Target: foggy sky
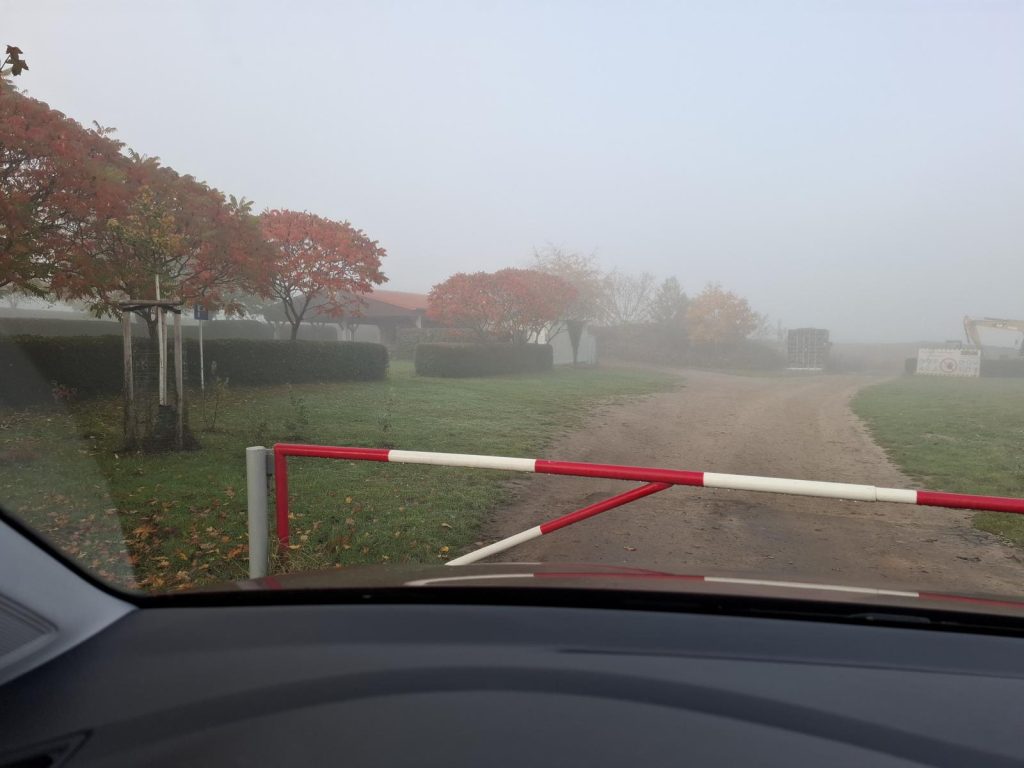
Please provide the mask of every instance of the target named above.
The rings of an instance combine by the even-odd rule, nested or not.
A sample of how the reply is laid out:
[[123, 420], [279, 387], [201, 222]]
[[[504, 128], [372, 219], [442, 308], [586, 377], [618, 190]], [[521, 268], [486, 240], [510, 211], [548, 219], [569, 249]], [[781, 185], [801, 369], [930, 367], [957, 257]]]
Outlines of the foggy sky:
[[20, 45], [32, 69], [17, 81], [29, 94], [83, 122], [117, 127], [119, 139], [175, 168], [264, 207], [303, 209], [353, 222], [387, 247], [388, 288], [424, 291], [453, 272], [529, 264], [533, 248], [549, 242], [596, 255], [604, 267], [677, 276], [691, 295], [713, 280], [748, 297], [754, 308], [789, 326], [828, 327], [840, 341], [959, 339], [962, 315], [1024, 316], [1024, 2], [706, 2], [702, 3], [512, 2], [65, 2], [0, 0], [0, 42]]

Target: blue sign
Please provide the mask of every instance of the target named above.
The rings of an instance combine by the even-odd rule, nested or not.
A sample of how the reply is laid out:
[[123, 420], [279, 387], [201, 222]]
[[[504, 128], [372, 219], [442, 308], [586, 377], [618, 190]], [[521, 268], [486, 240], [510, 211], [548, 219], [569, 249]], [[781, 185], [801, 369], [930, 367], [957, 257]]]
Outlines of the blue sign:
[[198, 305], [194, 305], [194, 320], [209, 320], [209, 310]]

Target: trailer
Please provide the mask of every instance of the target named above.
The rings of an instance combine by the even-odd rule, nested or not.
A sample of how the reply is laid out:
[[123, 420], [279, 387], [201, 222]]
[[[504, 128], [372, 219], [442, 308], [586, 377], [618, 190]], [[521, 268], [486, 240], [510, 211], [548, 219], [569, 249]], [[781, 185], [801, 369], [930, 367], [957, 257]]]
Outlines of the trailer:
[[787, 331], [787, 367], [791, 370], [809, 370], [820, 371], [826, 368], [831, 344], [828, 330], [815, 328], [800, 328]]

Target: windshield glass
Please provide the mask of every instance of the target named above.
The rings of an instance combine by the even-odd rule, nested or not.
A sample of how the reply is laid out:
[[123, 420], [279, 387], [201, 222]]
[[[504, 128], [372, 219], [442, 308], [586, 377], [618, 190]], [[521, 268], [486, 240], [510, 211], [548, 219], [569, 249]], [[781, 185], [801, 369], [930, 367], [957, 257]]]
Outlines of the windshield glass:
[[522, 562], [638, 570], [696, 576], [751, 588], [776, 583], [1024, 598], [1024, 299], [1024, 51], [1024, 5], [993, 2], [686, 3], [398, 2], [51, 2], [3, 3], [0, 135], [0, 506], [109, 584], [147, 592], [229, 588], [252, 575], [318, 587], [415, 580], [418, 568], [456, 576], [460, 565]]

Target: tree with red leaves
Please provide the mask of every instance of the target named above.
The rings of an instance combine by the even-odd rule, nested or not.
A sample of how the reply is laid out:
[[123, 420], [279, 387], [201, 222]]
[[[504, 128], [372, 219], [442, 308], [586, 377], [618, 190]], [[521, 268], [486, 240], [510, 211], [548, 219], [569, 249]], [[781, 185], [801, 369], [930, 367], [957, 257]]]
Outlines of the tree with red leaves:
[[[161, 281], [162, 295], [232, 312], [236, 308], [231, 297], [244, 291], [261, 290], [266, 283], [267, 247], [248, 203], [230, 198], [191, 177], [180, 175], [155, 159], [124, 151], [123, 144], [110, 138], [110, 129], [89, 130], [42, 103], [7, 89], [0, 91], [0, 187], [0, 288], [85, 302], [96, 315], [117, 314], [117, 303], [126, 299], [155, 298], [157, 278]], [[156, 338], [156, 313], [143, 313], [152, 338]]]
[[[124, 202], [116, 211], [106, 210], [107, 216], [81, 239], [81, 250], [59, 266], [51, 278], [50, 289], [57, 297], [85, 300], [96, 315], [116, 314], [116, 304], [127, 298], [155, 298], [158, 280], [162, 297], [235, 313], [242, 310], [235, 297], [244, 292], [266, 290], [271, 255], [249, 201], [226, 198], [221, 192], [159, 163], [158, 159], [144, 157], [132, 152], [119, 164], [126, 193]], [[157, 318], [153, 312], [144, 315], [151, 338], [155, 338]]]
[[381, 270], [381, 260], [387, 252], [375, 241], [349, 223], [331, 220], [311, 213], [282, 210], [268, 210], [260, 216], [263, 236], [276, 250], [266, 295], [281, 301], [286, 317], [291, 325], [291, 339], [296, 340], [302, 322], [313, 301], [317, 299], [316, 314], [338, 319], [346, 314], [358, 316], [362, 296], [388, 280]]
[[443, 282], [434, 286], [428, 296], [427, 317], [443, 325], [471, 330], [482, 340], [490, 339], [495, 330], [495, 320], [498, 310], [493, 288], [493, 274], [477, 271], [476, 273], [456, 273]]
[[563, 319], [576, 297], [576, 289], [562, 278], [530, 269], [505, 269], [494, 273], [457, 273], [433, 288], [428, 298], [428, 317], [448, 326], [470, 328], [482, 340], [494, 339], [518, 342], [539, 341], [547, 328]]
[[73, 264], [79, 265], [93, 255], [87, 245], [95, 240], [96, 227], [102, 228], [110, 217], [123, 209], [128, 191], [124, 183], [122, 145], [98, 131], [90, 131], [45, 104], [22, 95], [10, 88], [0, 88], [0, 219], [0, 287], [43, 296], [50, 291], [50, 278]]

